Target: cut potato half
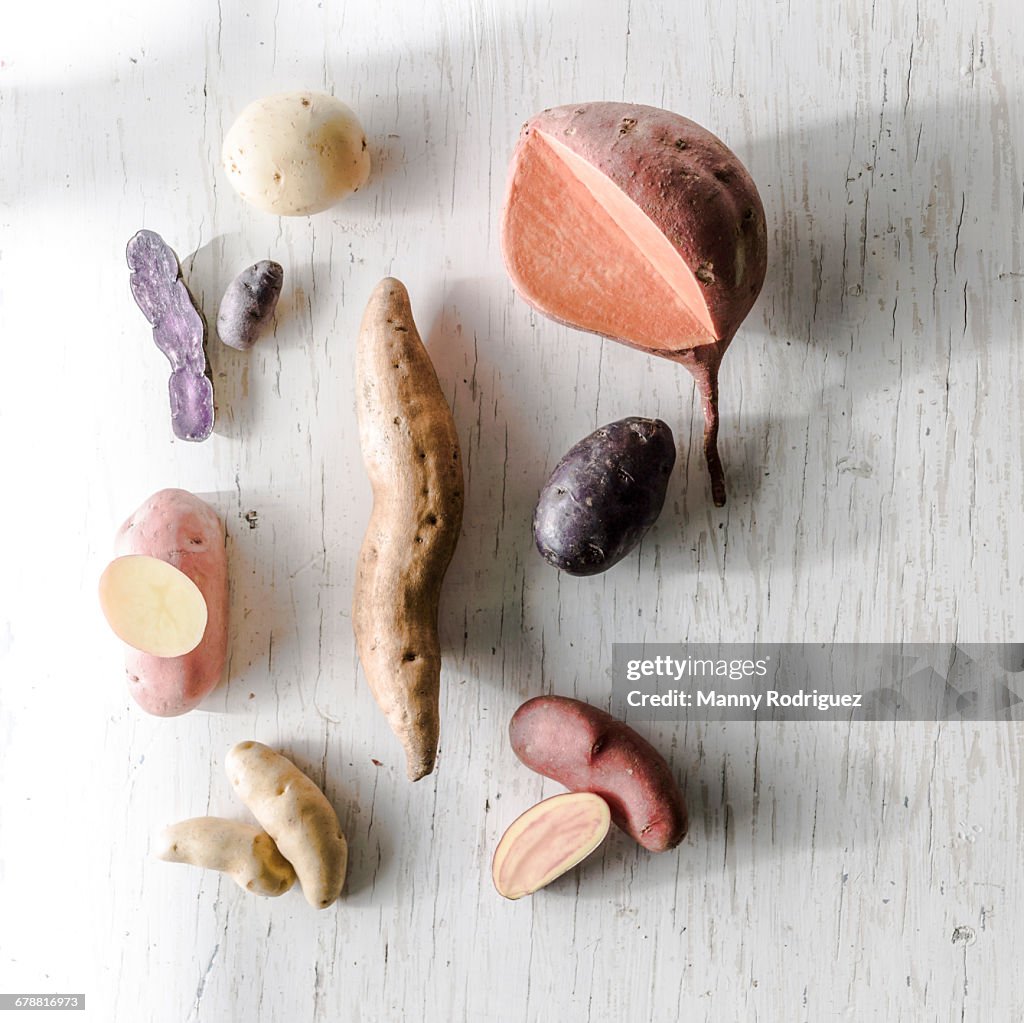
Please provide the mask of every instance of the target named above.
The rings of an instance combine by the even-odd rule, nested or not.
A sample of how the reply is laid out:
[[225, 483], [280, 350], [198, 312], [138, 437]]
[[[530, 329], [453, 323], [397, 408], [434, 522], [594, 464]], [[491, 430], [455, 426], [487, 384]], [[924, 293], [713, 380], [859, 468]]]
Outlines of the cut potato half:
[[602, 843], [608, 832], [611, 819], [609, 807], [603, 798], [593, 793], [578, 792], [558, 795], [545, 800], [526, 811], [511, 824], [499, 842], [493, 859], [492, 872], [495, 888], [505, 898], [515, 900], [538, 891], [575, 866], [588, 856]]
[[128, 645], [147, 654], [167, 658], [182, 656], [194, 650], [202, 640], [208, 621], [207, 604], [198, 586], [183, 572], [161, 559], [144, 555], [126, 555], [113, 560], [103, 572], [98, 586], [102, 611], [115, 634]]

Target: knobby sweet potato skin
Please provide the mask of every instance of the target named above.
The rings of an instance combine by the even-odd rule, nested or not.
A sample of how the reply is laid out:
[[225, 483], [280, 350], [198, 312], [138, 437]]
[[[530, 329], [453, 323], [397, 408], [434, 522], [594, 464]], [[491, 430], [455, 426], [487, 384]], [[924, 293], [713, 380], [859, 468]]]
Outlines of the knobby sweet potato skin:
[[220, 682], [227, 657], [228, 619], [228, 576], [224, 525], [215, 511], [198, 497], [182, 489], [164, 489], [151, 496], [123, 524], [115, 537], [115, 556], [144, 554], [166, 561], [184, 573], [197, 585], [207, 603], [208, 621], [202, 640], [192, 652], [179, 657], [159, 658], [126, 646], [126, 670], [129, 692], [147, 713], [167, 717], [183, 714], [197, 706]]
[[558, 696], [540, 696], [526, 702], [513, 714], [509, 729], [511, 745], [517, 757], [529, 768], [554, 780], [572, 791], [589, 791], [602, 797], [609, 805], [613, 821], [643, 847], [655, 853], [672, 849], [684, 839], [689, 823], [683, 794], [666, 761], [651, 744], [622, 721], [582, 701]]
[[443, 580], [461, 532], [464, 488], [460, 447], [454, 419], [413, 319], [408, 293], [402, 283], [389, 277], [378, 284], [367, 305], [359, 336], [356, 377], [359, 435], [363, 457], [373, 490], [373, 509], [358, 559], [352, 618], [358, 653], [372, 693], [406, 752], [408, 778], [415, 781], [433, 771], [439, 738], [440, 645], [438, 633], [438, 610]]

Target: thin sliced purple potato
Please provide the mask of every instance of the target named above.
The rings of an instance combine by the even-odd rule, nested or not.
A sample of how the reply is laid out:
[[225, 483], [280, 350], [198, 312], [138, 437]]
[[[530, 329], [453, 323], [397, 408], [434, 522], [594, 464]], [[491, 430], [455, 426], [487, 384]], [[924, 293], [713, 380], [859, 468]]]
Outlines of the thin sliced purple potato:
[[217, 333], [223, 343], [238, 350], [248, 351], [270, 324], [281, 292], [283, 281], [283, 267], [273, 260], [263, 260], [252, 265], [236, 276], [228, 286], [220, 303], [217, 321]]
[[200, 442], [210, 437], [214, 422], [214, 396], [205, 351], [205, 324], [181, 278], [177, 256], [156, 232], [141, 230], [131, 239], [127, 247], [127, 261], [131, 271], [130, 286], [136, 302], [153, 328], [153, 341], [170, 362], [172, 373], [168, 383], [172, 430], [179, 439]]

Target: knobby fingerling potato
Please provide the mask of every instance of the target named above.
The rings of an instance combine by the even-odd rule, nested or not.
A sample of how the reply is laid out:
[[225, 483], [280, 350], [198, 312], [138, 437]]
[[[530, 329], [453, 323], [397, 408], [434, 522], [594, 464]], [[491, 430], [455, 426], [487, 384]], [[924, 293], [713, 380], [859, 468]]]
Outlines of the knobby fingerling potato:
[[[125, 646], [126, 672], [130, 694], [146, 712], [159, 716], [176, 716], [195, 708], [221, 681], [227, 657], [228, 625], [228, 572], [224, 524], [214, 510], [198, 497], [182, 489], [165, 489], [151, 496], [121, 526], [114, 540], [115, 561], [108, 567], [101, 582], [101, 606], [119, 636], [142, 643], [147, 649]], [[205, 623], [198, 644], [175, 656], [175, 646], [160, 647], [159, 643], [186, 636], [178, 650], [189, 645], [205, 608]], [[165, 563], [177, 573], [154, 566], [149, 559]], [[176, 577], [182, 573], [194, 586]]]
[[670, 111], [635, 104], [599, 102], [556, 107], [536, 115], [525, 123], [511, 162], [500, 237], [506, 266], [518, 293], [539, 311], [556, 320], [683, 364], [694, 376], [703, 399], [705, 422], [704, 446], [715, 505], [725, 504], [724, 474], [718, 451], [718, 371], [723, 355], [761, 290], [767, 265], [767, 232], [763, 207], [754, 182], [735, 154], [707, 129]]
[[684, 796], [666, 761], [656, 749], [632, 728], [603, 711], [584, 702], [560, 696], [542, 696], [531, 699], [518, 708], [510, 721], [509, 732], [513, 752], [525, 765], [574, 791], [594, 792], [608, 803], [613, 821], [643, 847], [655, 853], [677, 847], [686, 835], [688, 820]]
[[306, 899], [313, 908], [322, 909], [334, 903], [342, 891], [347, 870], [348, 848], [335, 811], [321, 789], [290, 760], [259, 742], [245, 740], [229, 749], [225, 763], [227, 775], [237, 795], [273, 840], [283, 857], [293, 866]]
[[158, 838], [154, 855], [159, 859], [168, 862], [189, 864], [226, 873], [243, 889], [257, 895], [273, 897], [280, 896], [293, 886], [297, 875], [291, 864], [283, 857], [269, 834], [251, 824], [208, 816], [181, 821], [164, 829]]
[[359, 335], [356, 376], [357, 411], [361, 449], [373, 491], [373, 509], [358, 559], [353, 608], [353, 626], [360, 659], [372, 693], [406, 752], [408, 777], [414, 781], [433, 771], [438, 745], [441, 654], [438, 633], [438, 608], [443, 580], [460, 534], [464, 492], [460, 447], [453, 417], [413, 319], [408, 293], [400, 281], [388, 278], [378, 284], [367, 305]]

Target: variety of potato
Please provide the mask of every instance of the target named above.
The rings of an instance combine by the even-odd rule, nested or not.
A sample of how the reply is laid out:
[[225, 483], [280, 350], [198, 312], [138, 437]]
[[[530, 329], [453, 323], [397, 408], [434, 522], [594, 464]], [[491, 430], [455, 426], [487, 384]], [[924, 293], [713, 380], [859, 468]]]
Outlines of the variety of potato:
[[316, 909], [325, 909], [337, 900], [344, 885], [348, 857], [347, 844], [334, 810], [321, 789], [289, 759], [256, 741], [245, 741], [229, 749], [225, 768], [234, 790], [262, 827], [210, 816], [189, 819], [167, 827], [157, 840], [156, 857], [165, 861], [190, 864], [227, 873], [243, 888], [258, 895], [278, 896], [291, 888], [297, 877], [307, 900]]
[[[716, 505], [725, 502], [724, 477], [717, 451], [717, 372], [722, 355], [758, 295], [766, 269], [766, 230], [758, 191], [735, 155], [704, 128], [667, 111], [616, 102], [547, 109], [525, 125], [513, 158], [502, 223], [502, 249], [512, 282], [527, 301], [554, 319], [683, 363], [695, 375], [706, 406], [705, 450]], [[359, 557], [353, 616], [357, 646], [371, 689], [404, 748], [412, 781], [433, 771], [438, 746], [440, 657], [437, 622], [441, 586], [462, 527], [463, 485], [460, 446], [452, 414], [414, 323], [407, 291], [390, 277], [373, 292], [360, 330], [356, 377], [360, 440], [374, 495], [373, 513]], [[687, 833], [687, 811], [681, 790], [663, 757], [633, 729], [583, 701], [545, 695], [523, 703], [509, 722], [511, 748], [525, 765], [571, 789], [525, 810], [506, 830], [493, 855], [492, 874], [496, 890], [510, 900], [534, 893], [590, 855], [603, 842], [612, 821], [652, 853], [675, 848]], [[224, 525], [211, 507], [185, 490], [163, 490], [149, 498], [121, 527], [99, 587], [101, 610], [125, 645], [130, 693], [151, 714], [171, 716], [193, 709], [220, 681], [227, 657], [228, 572]], [[311, 906], [333, 905], [344, 885], [349, 852], [335, 812], [319, 787], [284, 756], [255, 741], [234, 745], [225, 760], [230, 783], [261, 826], [203, 816], [169, 826], [158, 841], [158, 858], [223, 871], [249, 892], [277, 897], [298, 881]], [[608, 569], [635, 548], [661, 511], [676, 455], [672, 432], [662, 421], [633, 417], [603, 426], [575, 445], [558, 463], [541, 492], [533, 521], [535, 542], [543, 558], [568, 573], [585, 577]], [[243, 110], [223, 141], [223, 167], [242, 198], [273, 215], [300, 216], [324, 210], [366, 183], [370, 168], [366, 137], [353, 111], [331, 96], [298, 91], [259, 100]], [[140, 230], [128, 244], [131, 289], [172, 369], [169, 387], [173, 433], [184, 440], [203, 440], [213, 431], [214, 409], [203, 318], [182, 281], [176, 256], [157, 233]], [[246, 351], [269, 325], [282, 288], [283, 267], [268, 259], [246, 268], [226, 289], [216, 320], [222, 342]]]

